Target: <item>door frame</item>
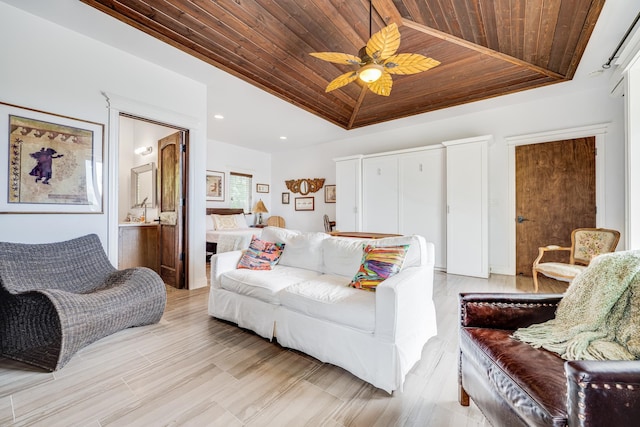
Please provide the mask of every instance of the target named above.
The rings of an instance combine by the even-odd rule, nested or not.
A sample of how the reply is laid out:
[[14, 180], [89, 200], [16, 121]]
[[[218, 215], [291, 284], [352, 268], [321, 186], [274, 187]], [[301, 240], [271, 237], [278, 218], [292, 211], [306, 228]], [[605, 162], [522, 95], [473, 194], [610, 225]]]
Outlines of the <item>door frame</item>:
[[508, 150], [508, 206], [511, 212], [507, 216], [512, 222], [508, 229], [509, 266], [507, 272], [491, 271], [498, 274], [515, 275], [516, 271], [516, 192], [516, 177], [515, 162], [517, 146], [589, 137], [595, 137], [596, 155], [596, 227], [606, 226], [605, 183], [605, 143], [609, 123], [598, 124], [580, 127], [520, 135], [505, 138]]
[[[107, 155], [108, 163], [103, 173], [107, 174], [107, 188], [112, 190], [107, 192], [107, 253], [110, 260], [116, 266], [118, 262], [118, 198], [119, 176], [118, 158], [119, 154], [119, 123], [120, 113], [138, 117], [180, 128], [189, 131], [189, 141], [194, 141], [201, 132], [201, 124], [198, 119], [178, 112], [157, 107], [112, 93], [101, 92], [106, 99], [109, 112], [107, 144]], [[185, 239], [185, 252], [193, 255], [185, 260], [185, 272], [190, 281], [184, 285], [189, 289], [206, 286], [206, 275], [200, 279], [196, 271], [195, 260], [206, 257], [202, 246], [202, 256], [198, 253], [200, 248], [195, 246], [198, 239], [194, 239], [194, 217], [197, 206], [193, 205], [194, 195], [199, 188], [193, 176], [195, 168], [188, 166], [186, 178], [188, 183], [187, 192], [182, 196], [186, 198]], [[186, 161], [191, 166], [193, 152], [188, 150]]]

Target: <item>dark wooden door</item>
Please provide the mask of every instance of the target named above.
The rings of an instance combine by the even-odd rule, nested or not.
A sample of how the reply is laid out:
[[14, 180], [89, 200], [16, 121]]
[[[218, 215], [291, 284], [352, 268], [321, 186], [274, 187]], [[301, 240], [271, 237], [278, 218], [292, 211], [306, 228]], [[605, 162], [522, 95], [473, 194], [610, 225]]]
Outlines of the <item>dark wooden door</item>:
[[[562, 246], [571, 246], [570, 234], [573, 229], [583, 227], [596, 227], [595, 156], [595, 137], [575, 139], [520, 146], [516, 148], [516, 273], [531, 276], [533, 262], [537, 256], [539, 247], [554, 244]], [[545, 259], [568, 262], [568, 253], [560, 256], [550, 257]]]
[[159, 242], [160, 274], [166, 284], [178, 288], [185, 288], [185, 283], [184, 229], [184, 220], [185, 216], [183, 198], [184, 179], [183, 175], [184, 159], [183, 154], [184, 132], [177, 132], [158, 141], [158, 160], [159, 214], [160, 218], [158, 238]]

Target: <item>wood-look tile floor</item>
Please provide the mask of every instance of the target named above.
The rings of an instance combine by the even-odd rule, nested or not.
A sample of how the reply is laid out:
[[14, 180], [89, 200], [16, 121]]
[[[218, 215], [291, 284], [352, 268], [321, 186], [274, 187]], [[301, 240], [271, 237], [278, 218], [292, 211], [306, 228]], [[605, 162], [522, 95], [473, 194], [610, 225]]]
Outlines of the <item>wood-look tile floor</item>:
[[[489, 280], [449, 275], [436, 271], [434, 297], [436, 303], [439, 334], [425, 345], [421, 361], [409, 373], [403, 390], [390, 395], [362, 381], [340, 368], [322, 363], [304, 354], [286, 349], [228, 323], [212, 319], [207, 313], [208, 288], [191, 291], [168, 289], [168, 304], [160, 324], [121, 331], [84, 348], [61, 370], [51, 373], [0, 357], [0, 426], [328, 426], [488, 426], [486, 421], [476, 406], [462, 407], [457, 401], [457, 296], [459, 292], [531, 292], [534, 287], [530, 278], [493, 275]], [[564, 292], [566, 285], [550, 280], [542, 280], [540, 292]]]

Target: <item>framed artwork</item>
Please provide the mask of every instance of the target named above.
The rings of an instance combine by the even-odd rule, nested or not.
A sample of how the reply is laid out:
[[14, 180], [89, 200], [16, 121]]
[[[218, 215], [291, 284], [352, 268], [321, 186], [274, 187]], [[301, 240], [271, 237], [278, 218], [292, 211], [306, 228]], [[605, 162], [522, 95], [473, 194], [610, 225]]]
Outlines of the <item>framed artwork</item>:
[[281, 203], [284, 204], [289, 204], [290, 202], [290, 193], [288, 192], [283, 192], [282, 195], [282, 199]]
[[314, 197], [296, 197], [295, 200], [295, 210], [298, 211], [314, 211]]
[[0, 176], [9, 178], [0, 185], [0, 212], [15, 213], [103, 213], [103, 169], [104, 125], [0, 102]]
[[225, 189], [224, 184], [224, 180], [225, 176], [224, 172], [211, 171], [207, 170], [206, 175], [206, 201], [224, 201]]
[[256, 184], [256, 192], [259, 193], [269, 193], [269, 185], [267, 184]]
[[336, 185], [326, 185], [325, 188], [324, 199], [325, 203], [336, 203]]

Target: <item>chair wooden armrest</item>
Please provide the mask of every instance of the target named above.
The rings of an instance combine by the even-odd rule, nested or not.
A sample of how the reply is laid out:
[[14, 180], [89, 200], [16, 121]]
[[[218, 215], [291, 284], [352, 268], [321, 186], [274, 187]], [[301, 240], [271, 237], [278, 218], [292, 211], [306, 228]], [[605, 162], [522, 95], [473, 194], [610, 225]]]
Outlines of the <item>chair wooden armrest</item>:
[[[538, 256], [533, 263], [532, 269], [535, 293], [538, 291], [538, 284], [537, 275], [539, 273], [557, 280], [567, 281], [570, 282], [587, 267], [594, 257], [603, 253], [614, 252], [621, 234], [616, 230], [600, 228], [579, 228], [573, 230], [571, 236], [571, 247], [562, 247], [558, 245], [550, 245], [543, 247], [539, 247], [539, 252]], [[561, 262], [545, 263], [541, 263], [544, 254], [551, 251], [569, 251], [570, 255], [568, 263]]]
[[534, 292], [538, 293], [538, 288], [539, 288], [537, 276], [538, 272], [538, 266], [541, 260], [546, 252], [555, 251], [572, 251], [572, 247], [563, 247], [556, 245], [549, 245], [544, 247], [539, 247], [539, 252], [538, 257], [534, 260], [532, 268], [534, 285]]
[[550, 245], [543, 247], [539, 247], [539, 252], [538, 257], [534, 260], [533, 267], [535, 268], [539, 263], [542, 258], [546, 252], [553, 251], [570, 251], [573, 249], [570, 247], [563, 247], [556, 245]]

